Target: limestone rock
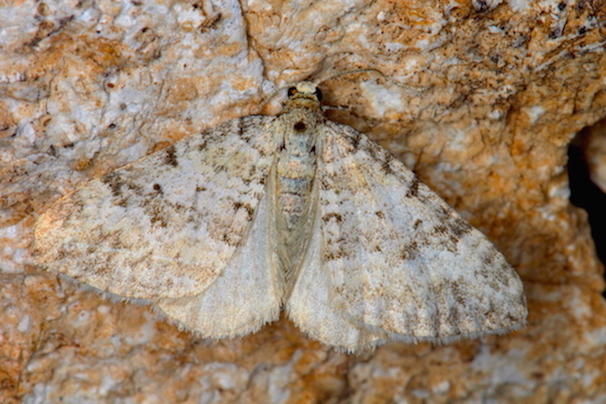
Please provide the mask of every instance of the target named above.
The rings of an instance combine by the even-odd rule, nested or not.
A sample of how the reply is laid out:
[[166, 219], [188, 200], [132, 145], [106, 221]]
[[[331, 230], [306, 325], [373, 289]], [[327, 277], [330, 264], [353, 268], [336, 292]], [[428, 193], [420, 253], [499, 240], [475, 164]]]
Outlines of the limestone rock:
[[[601, 294], [605, 285], [584, 212], [570, 205], [566, 160], [567, 147], [576, 132], [604, 117], [606, 109], [606, 56], [603, 45], [606, 10], [600, 2], [409, 1], [241, 2], [226, 0], [219, 2], [13, 2], [0, 7], [0, 265], [2, 280], [0, 331], [0, 402], [233, 403], [453, 403], [606, 402], [606, 306]], [[337, 77], [323, 84], [327, 104], [348, 106], [345, 110], [328, 111], [331, 119], [356, 127], [390, 150], [496, 244], [524, 280], [530, 313], [528, 327], [513, 334], [442, 346], [390, 344], [358, 357], [336, 352], [309, 339], [284, 319], [239, 340], [201, 340], [163, 321], [146, 307], [111, 301], [32, 265], [30, 249], [34, 219], [51, 202], [88, 181], [196, 132], [238, 116], [262, 112], [264, 98], [286, 83], [356, 68], [378, 69], [385, 77], [369, 73]]]

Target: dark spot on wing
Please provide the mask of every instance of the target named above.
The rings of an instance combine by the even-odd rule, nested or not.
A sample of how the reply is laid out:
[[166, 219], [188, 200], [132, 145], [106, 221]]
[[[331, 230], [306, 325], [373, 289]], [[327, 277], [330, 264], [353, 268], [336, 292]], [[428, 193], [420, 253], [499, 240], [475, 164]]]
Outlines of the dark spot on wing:
[[415, 230], [418, 229], [423, 222], [421, 219], [417, 219], [417, 221], [416, 219], [413, 225], [413, 227]]
[[334, 218], [337, 223], [341, 223], [343, 220], [342, 216], [341, 215], [337, 213], [331, 212], [332, 213], [328, 213], [323, 216], [322, 219], [324, 222], [328, 222], [332, 219]]
[[442, 206], [440, 206], [438, 211], [440, 215], [439, 217], [443, 220], [452, 220], [453, 216], [452, 217], [452, 212], [448, 209]]
[[447, 227], [443, 225], [437, 225], [439, 226], [435, 226], [433, 230], [434, 230], [435, 234], [440, 235], [445, 235], [449, 233]]
[[304, 122], [300, 121], [293, 125], [294, 130], [298, 132], [303, 132], [307, 129], [307, 125]]
[[150, 221], [154, 226], [158, 226], [163, 228], [167, 228], [167, 223], [159, 212], [153, 212], [156, 214], [150, 214]]
[[196, 192], [202, 192], [207, 190], [207, 188], [203, 186], [196, 186]]
[[382, 168], [385, 174], [388, 175], [393, 174], [394, 172], [392, 168], [392, 158], [390, 154], [386, 153], [383, 155], [384, 159], [382, 162]]
[[412, 181], [407, 192], [406, 197], [411, 198], [417, 197], [418, 196], [418, 192], [420, 181], [416, 176], [414, 176]]
[[161, 185], [157, 183], [156, 182], [153, 186], [154, 191], [155, 191], [159, 194], [163, 194], [163, 190]]
[[236, 121], [237, 127], [237, 133], [238, 137], [243, 138], [243, 136], [245, 132], [245, 124], [246, 124], [244, 120], [238, 120]]
[[231, 246], [237, 246], [238, 242], [238, 240], [234, 240], [231, 236], [231, 235], [226, 233], [222, 235], [222, 241]]
[[361, 135], [359, 134], [353, 134], [355, 135], [351, 136], [352, 147], [357, 150], [361, 141]]
[[491, 254], [485, 254], [482, 256], [482, 260], [483, 264], [487, 267], [492, 267], [494, 263], [495, 254], [493, 253], [489, 253]]
[[118, 197], [122, 196], [122, 192], [121, 188], [124, 183], [121, 180], [115, 173], [109, 173], [101, 178], [101, 181], [105, 184], [109, 186], [111, 192], [114, 197]]
[[452, 222], [451, 231], [455, 236], [460, 238], [465, 235], [469, 233], [473, 230], [473, 227], [468, 223], [462, 220], [457, 220], [453, 223]]
[[405, 246], [401, 248], [400, 255], [401, 259], [405, 260], [411, 258], [411, 257], [416, 255], [418, 251], [418, 244], [416, 241], [412, 241], [412, 242]]
[[324, 254], [324, 261], [328, 261], [335, 260], [345, 257], [346, 253], [343, 247], [345, 241], [341, 238], [336, 240], [329, 240], [325, 249]]
[[174, 146], [169, 146], [169, 147], [165, 149], [165, 158], [164, 160], [165, 164], [175, 167], [179, 165], [177, 156], [176, 155], [176, 150]]
[[254, 209], [249, 204], [245, 204], [240, 202], [235, 202], [234, 205], [234, 209], [236, 212], [240, 210], [241, 209], [245, 209], [250, 220], [252, 218], [254, 211]]
[[465, 293], [463, 293], [463, 289], [460, 284], [459, 282], [453, 281], [448, 284], [452, 294], [455, 300], [456, 300], [460, 307], [466, 307], [467, 303], [466, 299], [465, 298]]
[[111, 192], [114, 199], [113, 203], [118, 206], [125, 207], [128, 205], [127, 200], [128, 199], [124, 194], [122, 187], [128, 185], [115, 173], [109, 173], [101, 178], [101, 181], [109, 187]]

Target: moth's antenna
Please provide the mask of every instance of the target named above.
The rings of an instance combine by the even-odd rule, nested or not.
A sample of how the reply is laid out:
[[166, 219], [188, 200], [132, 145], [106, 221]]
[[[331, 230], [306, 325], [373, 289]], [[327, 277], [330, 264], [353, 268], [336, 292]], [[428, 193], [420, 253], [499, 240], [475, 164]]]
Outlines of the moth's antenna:
[[358, 73], [368, 72], [372, 72], [377, 74], [387, 81], [392, 83], [400, 87], [408, 89], [425, 90], [432, 86], [417, 86], [406, 84], [401, 83], [389, 78], [384, 74], [380, 71], [375, 69], [370, 68], [368, 69], [357, 69], [340, 72], [331, 74], [323, 78], [319, 78], [313, 82], [314, 85], [318, 85], [328, 80], [344, 75]]
[[277, 88], [268, 95], [264, 97], [261, 103], [260, 102], [260, 106], [259, 110], [262, 110], [268, 102], [274, 98], [280, 91], [290, 86], [292, 86], [292, 82], [288, 84], [284, 85]]
[[373, 72], [378, 74], [383, 78], [387, 80], [389, 79], [381, 72], [375, 69], [369, 69], [371, 68], [367, 69], [358, 69], [350, 70], [334, 73], [324, 77], [321, 77], [312, 82], [316, 86], [324, 82], [334, 78], [337, 77], [345, 75], [358, 73], [369, 72]]

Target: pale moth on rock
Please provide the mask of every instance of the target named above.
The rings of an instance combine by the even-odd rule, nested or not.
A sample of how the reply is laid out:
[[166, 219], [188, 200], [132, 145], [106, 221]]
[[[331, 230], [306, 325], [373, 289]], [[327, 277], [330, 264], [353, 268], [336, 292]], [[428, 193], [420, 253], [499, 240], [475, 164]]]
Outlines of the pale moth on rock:
[[357, 352], [391, 341], [447, 343], [458, 339], [505, 333], [523, 327], [527, 314], [522, 282], [514, 270], [481, 232], [472, 227], [393, 156], [353, 128], [327, 120], [320, 109], [321, 94], [313, 82], [299, 82], [288, 90], [289, 99], [279, 116], [248, 116], [236, 119], [186, 139], [91, 182], [55, 203], [36, 221], [34, 254], [39, 264], [108, 293], [129, 299], [143, 299], [184, 328], [204, 337], [220, 338], [245, 335], [278, 318], [283, 307], [292, 321], [310, 337], [344, 351]]

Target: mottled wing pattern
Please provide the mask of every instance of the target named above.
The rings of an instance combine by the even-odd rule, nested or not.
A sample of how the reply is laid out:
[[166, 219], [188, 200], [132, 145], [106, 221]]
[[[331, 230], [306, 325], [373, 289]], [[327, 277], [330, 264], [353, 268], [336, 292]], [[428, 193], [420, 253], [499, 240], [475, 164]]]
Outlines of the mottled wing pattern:
[[[247, 238], [266, 190], [266, 181], [272, 166], [276, 144], [272, 131], [267, 129], [276, 118], [264, 116], [250, 116], [232, 121], [181, 141], [170, 147], [93, 181], [57, 202], [39, 218], [35, 230], [35, 255], [38, 263], [97, 288], [123, 297], [147, 299], [174, 298], [197, 295], [207, 288], [230, 264], [243, 240]], [[274, 268], [265, 267], [263, 276], [271, 279]], [[269, 261], [268, 257], [258, 257], [260, 261]], [[257, 254], [270, 254], [270, 249]]]
[[527, 313], [521, 281], [515, 272], [484, 235], [466, 222], [400, 162], [383, 149], [352, 128], [327, 121], [316, 181], [319, 200], [309, 249], [288, 302], [289, 315], [302, 329], [320, 341], [351, 351], [372, 347], [389, 340], [446, 342], [463, 337], [476, 337], [493, 333], [504, 333], [523, 326]]
[[163, 298], [156, 302], [156, 307], [171, 318], [177, 320], [188, 329], [203, 337], [217, 338], [248, 334], [257, 330], [264, 324], [275, 320], [279, 317], [284, 287], [283, 278], [278, 256], [279, 242], [275, 224], [276, 214], [276, 206], [274, 186], [275, 175], [272, 171], [268, 178], [267, 191], [256, 210], [251, 228], [219, 277], [207, 288], [202, 292], [194, 295], [175, 298]]

